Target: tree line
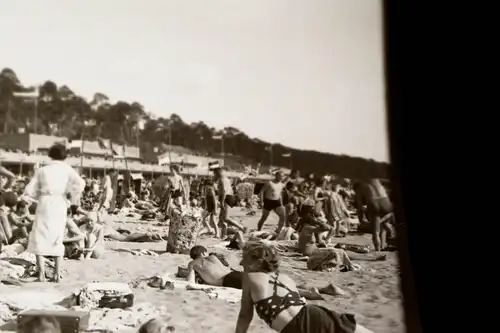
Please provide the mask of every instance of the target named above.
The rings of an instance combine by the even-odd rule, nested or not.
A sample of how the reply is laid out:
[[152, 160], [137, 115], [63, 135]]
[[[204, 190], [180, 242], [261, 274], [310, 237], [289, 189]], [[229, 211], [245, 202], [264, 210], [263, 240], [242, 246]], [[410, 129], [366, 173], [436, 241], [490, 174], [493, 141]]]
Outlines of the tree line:
[[12, 69], [4, 68], [0, 73], [0, 130], [4, 133], [34, 133], [67, 137], [71, 139], [85, 138], [86, 140], [109, 139], [116, 144], [139, 145], [142, 160], [147, 163], [155, 163], [157, 155], [167, 151], [173, 146], [182, 147], [183, 152], [220, 158], [223, 152], [226, 163], [229, 167], [240, 168], [244, 165], [262, 165], [261, 172], [265, 172], [268, 165], [299, 169], [303, 173], [310, 172], [317, 174], [334, 174], [348, 178], [367, 177], [387, 178], [389, 165], [369, 159], [291, 148], [278, 143], [272, 144], [250, 136], [236, 128], [228, 126], [222, 129], [217, 129], [201, 121], [186, 124], [178, 114], [171, 114], [169, 118], [157, 117], [138, 102], [128, 103], [121, 100], [113, 104], [104, 93], [96, 92], [91, 100], [87, 100], [73, 91], [66, 84], [58, 85], [49, 79], [38, 87], [24, 85]]

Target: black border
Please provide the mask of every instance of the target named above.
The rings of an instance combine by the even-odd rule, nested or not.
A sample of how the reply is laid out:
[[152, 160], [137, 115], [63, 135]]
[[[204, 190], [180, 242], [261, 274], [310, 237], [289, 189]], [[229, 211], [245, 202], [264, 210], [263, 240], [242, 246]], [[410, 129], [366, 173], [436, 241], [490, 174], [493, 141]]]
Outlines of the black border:
[[[422, 130], [422, 126], [426, 126], [418, 116], [422, 111], [424, 115], [426, 108], [422, 109], [422, 104], [430, 102], [423, 96], [415, 96], [423, 90], [419, 87], [425, 79], [421, 74], [425, 73], [426, 64], [419, 51], [418, 39], [422, 37], [422, 31], [415, 23], [423, 19], [418, 5], [414, 6], [416, 1], [394, 1], [384, 0], [383, 5], [385, 44], [386, 96], [388, 116], [388, 127], [390, 139], [391, 176], [397, 220], [402, 224], [398, 226], [399, 253], [401, 276], [401, 285], [405, 310], [405, 324], [408, 333], [420, 333], [427, 327], [424, 319], [428, 318], [424, 311], [429, 310], [426, 303], [425, 292], [422, 282], [422, 276], [424, 269], [422, 263], [423, 256], [417, 247], [420, 236], [418, 229], [421, 217], [417, 205], [419, 178], [410, 172], [420, 168], [420, 163], [414, 163], [422, 156], [414, 156], [419, 149], [414, 145], [423, 143], [416, 132]], [[423, 175], [418, 169], [418, 175]]]

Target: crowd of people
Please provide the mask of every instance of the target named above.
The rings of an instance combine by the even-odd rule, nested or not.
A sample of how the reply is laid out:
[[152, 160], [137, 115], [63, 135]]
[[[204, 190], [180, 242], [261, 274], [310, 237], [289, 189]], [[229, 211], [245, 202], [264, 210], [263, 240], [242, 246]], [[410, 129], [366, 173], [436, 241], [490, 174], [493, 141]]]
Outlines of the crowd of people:
[[[351, 232], [354, 222], [359, 229], [365, 226], [372, 235], [373, 249], [377, 253], [387, 250], [395, 236], [395, 223], [391, 201], [385, 188], [378, 179], [349, 180], [330, 176], [318, 177], [310, 173], [303, 179], [297, 169], [285, 176], [281, 170], [275, 170], [272, 181], [255, 185], [256, 200], [262, 211], [257, 230], [250, 231], [230, 216], [230, 208], [240, 205], [253, 209], [249, 198], [238, 198], [235, 187], [236, 183], [225, 175], [224, 168], [216, 164], [209, 165], [214, 176], [195, 181], [183, 178], [178, 167], [171, 166], [171, 174], [165, 177], [159, 192], [154, 190], [154, 182], [148, 181], [133, 185], [125, 179], [119, 182], [117, 170], [109, 170], [102, 179], [83, 179], [74, 169], [64, 162], [67, 152], [66, 145], [56, 144], [47, 152], [52, 162], [36, 170], [27, 183], [16, 183], [17, 176], [0, 166], [0, 175], [3, 184], [0, 194], [0, 246], [16, 243], [25, 244], [28, 251], [36, 256], [39, 281], [45, 281], [45, 257], [54, 258], [55, 266], [54, 282], [59, 282], [61, 258], [84, 259], [101, 258], [104, 254], [105, 238], [126, 241], [160, 239], [143, 234], [124, 234], [103, 225], [107, 215], [116, 213], [133, 214], [145, 219], [168, 221], [171, 207], [186, 205], [202, 207], [204, 211], [201, 232], [230, 242], [228, 246], [241, 250], [243, 271], [231, 270], [215, 256], [209, 254], [207, 249], [198, 245], [191, 248], [187, 279], [193, 289], [200, 283], [242, 289], [241, 307], [236, 326], [236, 333], [246, 333], [255, 311], [274, 331], [286, 333], [314, 332], [370, 332], [357, 323], [352, 315], [339, 313], [320, 306], [306, 304], [303, 296], [311, 291], [298, 289], [292, 279], [279, 271], [280, 253], [274, 243], [261, 240], [291, 241], [303, 256], [312, 256], [317, 250], [334, 247], [331, 240], [344, 237]], [[263, 230], [271, 211], [279, 217], [277, 228], [271, 232]], [[139, 332], [159, 332], [160, 322], [153, 320], [142, 326]], [[49, 325], [41, 320], [37, 325]], [[51, 322], [55, 330], [58, 323]], [[30, 332], [37, 332], [30, 325]]]

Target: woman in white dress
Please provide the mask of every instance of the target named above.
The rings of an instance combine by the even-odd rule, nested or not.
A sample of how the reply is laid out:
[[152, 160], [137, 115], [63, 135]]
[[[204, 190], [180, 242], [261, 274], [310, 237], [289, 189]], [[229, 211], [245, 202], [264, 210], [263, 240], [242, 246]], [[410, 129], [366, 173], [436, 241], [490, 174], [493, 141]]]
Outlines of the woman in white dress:
[[79, 197], [85, 186], [85, 182], [72, 167], [64, 162], [66, 158], [67, 154], [66, 146], [61, 144], [55, 144], [50, 149], [48, 154], [52, 161], [51, 163], [36, 170], [33, 177], [25, 189], [24, 194], [38, 201], [35, 216], [35, 220], [29, 238], [28, 251], [36, 255], [38, 270], [38, 275], [40, 282], [45, 280], [45, 257], [55, 257], [55, 269], [54, 282], [59, 282], [60, 272], [60, 264], [64, 254], [63, 237], [64, 239], [67, 217], [67, 211], [70, 204], [69, 199]]

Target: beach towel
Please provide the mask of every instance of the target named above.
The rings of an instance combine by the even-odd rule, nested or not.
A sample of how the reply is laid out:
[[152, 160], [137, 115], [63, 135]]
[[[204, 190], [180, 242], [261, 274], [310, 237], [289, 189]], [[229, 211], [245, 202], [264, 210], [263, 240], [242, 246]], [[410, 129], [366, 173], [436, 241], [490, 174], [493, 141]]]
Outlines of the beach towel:
[[342, 271], [355, 270], [359, 270], [360, 266], [352, 263], [350, 259], [344, 250], [340, 249], [332, 248], [321, 248], [314, 251], [309, 257], [307, 264], [307, 268], [311, 270], [320, 271], [330, 271], [338, 267]]

